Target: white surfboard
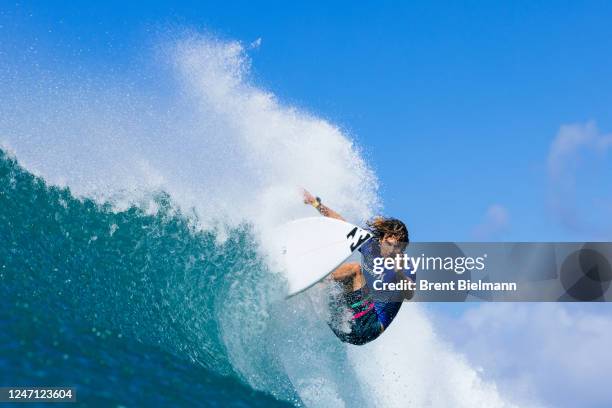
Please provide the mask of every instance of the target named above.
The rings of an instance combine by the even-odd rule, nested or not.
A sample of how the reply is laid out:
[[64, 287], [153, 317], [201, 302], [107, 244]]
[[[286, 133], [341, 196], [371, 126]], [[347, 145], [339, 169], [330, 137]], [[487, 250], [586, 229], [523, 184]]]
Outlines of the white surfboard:
[[372, 238], [372, 234], [368, 231], [346, 222], [326, 217], [310, 217], [292, 221], [279, 227], [275, 233], [277, 249], [280, 253], [280, 265], [284, 270], [289, 283], [289, 292], [287, 296], [292, 296], [309, 288], [327, 276], [368, 240]]

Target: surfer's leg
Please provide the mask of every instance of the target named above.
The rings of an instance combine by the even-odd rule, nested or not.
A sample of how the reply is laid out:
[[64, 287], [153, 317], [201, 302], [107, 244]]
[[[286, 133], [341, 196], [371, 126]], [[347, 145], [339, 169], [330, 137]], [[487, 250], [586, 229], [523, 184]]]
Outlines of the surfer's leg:
[[354, 291], [347, 291], [335, 298], [334, 302], [330, 302], [330, 307], [331, 319], [328, 324], [334, 333], [341, 341], [355, 345], [362, 345], [376, 338], [382, 331], [382, 327], [379, 322], [371, 296], [366, 293], [362, 287]]

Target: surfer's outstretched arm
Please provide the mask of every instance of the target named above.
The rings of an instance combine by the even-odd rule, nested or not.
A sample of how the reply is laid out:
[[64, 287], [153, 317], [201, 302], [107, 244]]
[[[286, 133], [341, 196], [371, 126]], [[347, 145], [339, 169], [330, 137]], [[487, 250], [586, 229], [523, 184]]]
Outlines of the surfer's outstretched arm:
[[314, 196], [309, 192], [303, 188], [303, 199], [305, 204], [309, 204], [313, 206], [318, 212], [324, 216], [337, 219], [339, 220], [346, 221], [342, 216], [333, 210], [326, 206], [322, 204], [320, 198]]

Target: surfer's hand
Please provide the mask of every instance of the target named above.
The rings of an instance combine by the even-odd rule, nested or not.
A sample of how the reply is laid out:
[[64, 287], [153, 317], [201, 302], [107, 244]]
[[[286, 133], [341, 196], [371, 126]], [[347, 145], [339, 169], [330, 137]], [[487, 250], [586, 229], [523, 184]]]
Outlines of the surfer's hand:
[[305, 189], [302, 189], [303, 197], [303, 202], [306, 204], [312, 205], [320, 214], [327, 217], [333, 218], [344, 221], [346, 220], [339, 214], [334, 211], [328, 207], [322, 204], [319, 198], [314, 196], [309, 192]]
[[316, 202], [316, 198], [309, 192], [305, 189], [303, 189], [303, 200], [304, 204], [308, 204], [312, 205]]

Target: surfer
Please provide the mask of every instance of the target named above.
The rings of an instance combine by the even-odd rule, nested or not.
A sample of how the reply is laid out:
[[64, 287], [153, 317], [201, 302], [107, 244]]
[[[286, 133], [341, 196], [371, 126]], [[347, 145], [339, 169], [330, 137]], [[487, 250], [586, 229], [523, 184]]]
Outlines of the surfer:
[[[383, 291], [374, 289], [374, 281], [380, 280], [384, 283], [398, 283], [402, 281], [414, 281], [409, 275], [409, 270], [394, 268], [386, 268], [379, 275], [373, 272], [374, 257], [392, 258], [404, 251], [409, 242], [408, 230], [403, 222], [395, 218], [377, 217], [367, 222], [367, 228], [374, 236], [359, 249], [362, 255], [362, 263], [346, 262], [331, 273], [330, 278], [341, 284], [342, 292], [340, 296], [333, 297], [330, 303], [331, 316], [330, 327], [341, 341], [357, 345], [362, 345], [376, 339], [390, 324], [398, 313], [403, 301], [411, 299], [413, 295], [412, 290], [396, 291]], [[320, 199], [303, 189], [303, 203], [311, 205], [323, 216], [334, 218], [345, 221], [341, 215], [323, 204]]]

